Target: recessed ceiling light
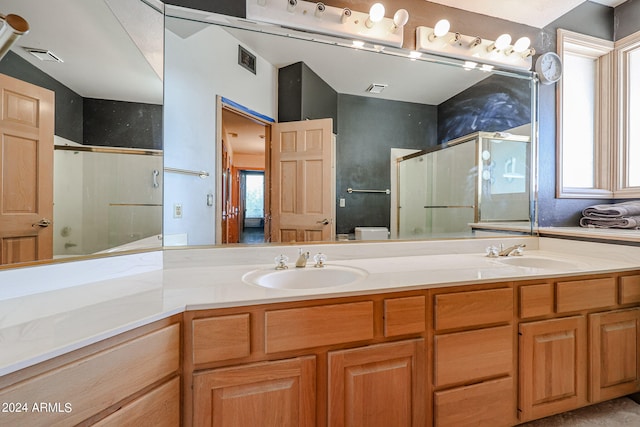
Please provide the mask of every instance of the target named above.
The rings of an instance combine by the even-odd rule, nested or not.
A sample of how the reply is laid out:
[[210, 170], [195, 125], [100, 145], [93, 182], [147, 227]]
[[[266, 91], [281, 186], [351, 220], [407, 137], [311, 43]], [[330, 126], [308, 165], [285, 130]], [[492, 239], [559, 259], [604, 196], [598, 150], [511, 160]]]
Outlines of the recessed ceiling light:
[[386, 84], [372, 83], [367, 89], [366, 91], [370, 93], [378, 94], [382, 92], [388, 85]]
[[25, 50], [40, 60], [45, 61], [64, 62], [62, 59], [52, 52], [48, 50], [44, 49], [24, 47]]

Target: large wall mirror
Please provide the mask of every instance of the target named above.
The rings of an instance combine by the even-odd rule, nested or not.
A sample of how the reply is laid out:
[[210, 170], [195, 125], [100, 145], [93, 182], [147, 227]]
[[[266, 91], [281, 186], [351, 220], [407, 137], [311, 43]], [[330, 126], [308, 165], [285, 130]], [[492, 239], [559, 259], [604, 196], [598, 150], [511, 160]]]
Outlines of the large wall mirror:
[[[426, 55], [417, 58], [406, 50], [366, 45], [355, 47], [350, 42], [214, 14], [167, 6], [165, 25], [165, 168], [164, 236], [166, 246], [323, 240], [461, 238], [530, 233], [534, 224], [534, 183], [536, 85], [530, 72], [498, 71]], [[301, 145], [332, 148], [329, 175], [323, 174], [320, 158], [291, 156]], [[328, 118], [328, 137], [320, 130]]]
[[[28, 22], [30, 30], [18, 40], [0, 63], [0, 73], [10, 78], [3, 79], [4, 106], [10, 93], [17, 105], [25, 105], [41, 96], [38, 88], [45, 88], [42, 96], [53, 101], [42, 101], [39, 120], [53, 124], [39, 136], [31, 137], [21, 120], [28, 116], [6, 119], [12, 111], [3, 109], [2, 134], [2, 212], [0, 220], [0, 264], [18, 265], [36, 260], [63, 259], [137, 248], [161, 247], [163, 158], [162, 135], [164, 5], [158, 0], [68, 0], [61, 2], [34, 0], [0, 0], [0, 9], [3, 13], [19, 15]], [[39, 200], [49, 201], [41, 212], [37, 208]]]

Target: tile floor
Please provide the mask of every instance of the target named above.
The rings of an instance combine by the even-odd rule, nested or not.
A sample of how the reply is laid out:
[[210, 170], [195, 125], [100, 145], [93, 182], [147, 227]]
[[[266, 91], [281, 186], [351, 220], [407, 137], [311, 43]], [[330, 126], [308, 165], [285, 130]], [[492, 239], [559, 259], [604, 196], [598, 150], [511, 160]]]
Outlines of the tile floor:
[[527, 427], [618, 427], [627, 426], [640, 427], [640, 405], [629, 398], [625, 397], [571, 411], [520, 425]]

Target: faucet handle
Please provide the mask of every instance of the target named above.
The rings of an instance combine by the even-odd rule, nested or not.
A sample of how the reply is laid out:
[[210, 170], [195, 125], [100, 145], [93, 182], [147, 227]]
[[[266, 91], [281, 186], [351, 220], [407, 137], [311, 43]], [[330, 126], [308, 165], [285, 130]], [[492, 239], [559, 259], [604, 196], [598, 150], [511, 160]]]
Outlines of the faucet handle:
[[325, 266], [325, 263], [327, 259], [327, 257], [325, 254], [321, 253], [317, 253], [313, 258], [315, 262], [315, 263], [314, 267], [319, 268], [321, 268]]
[[499, 253], [500, 249], [497, 247], [492, 245], [486, 248], [486, 256], [491, 258], [495, 258], [499, 257]]
[[285, 264], [288, 262], [289, 258], [282, 254], [280, 255], [275, 257], [274, 262], [275, 260], [276, 266], [276, 270], [281, 270], [286, 269], [289, 267]]

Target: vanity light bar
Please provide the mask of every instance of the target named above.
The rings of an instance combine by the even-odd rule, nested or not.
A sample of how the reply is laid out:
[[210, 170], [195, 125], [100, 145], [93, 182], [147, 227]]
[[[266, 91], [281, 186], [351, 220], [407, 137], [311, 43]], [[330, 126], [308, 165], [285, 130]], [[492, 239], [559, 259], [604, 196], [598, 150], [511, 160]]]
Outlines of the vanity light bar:
[[[347, 9], [328, 6], [320, 2], [311, 2], [300, 0], [246, 0], [246, 13], [247, 19], [279, 25], [286, 27], [325, 34], [339, 36], [394, 47], [402, 47], [403, 41], [403, 27], [408, 19], [408, 14], [396, 12], [395, 19], [376, 16], [371, 20], [369, 12], [360, 12]], [[377, 14], [380, 8], [378, 2], [372, 9], [372, 13]]]
[[419, 26], [416, 31], [416, 43], [417, 51], [461, 59], [470, 63], [491, 65], [503, 68], [521, 70], [530, 70], [532, 66], [532, 57], [526, 52], [514, 52], [513, 48], [508, 45], [503, 48], [496, 48], [500, 44], [493, 41], [451, 32], [439, 37], [434, 37], [435, 30], [429, 27]]

